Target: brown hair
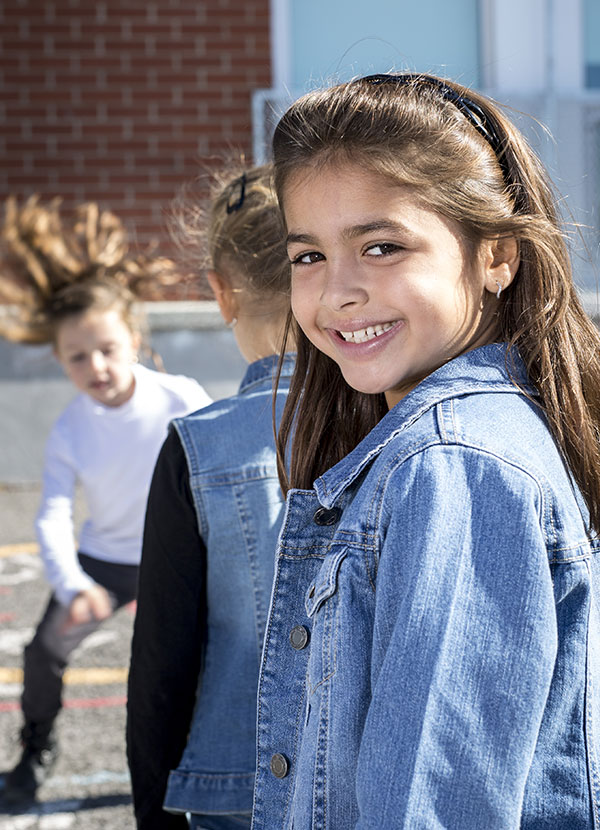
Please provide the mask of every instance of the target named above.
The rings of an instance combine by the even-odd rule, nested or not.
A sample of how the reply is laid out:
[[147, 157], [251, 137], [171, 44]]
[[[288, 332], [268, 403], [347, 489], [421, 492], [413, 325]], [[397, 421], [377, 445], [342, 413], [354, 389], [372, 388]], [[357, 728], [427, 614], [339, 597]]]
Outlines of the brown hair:
[[283, 229], [279, 207], [272, 180], [272, 167], [268, 165], [247, 168], [242, 162], [233, 162], [211, 175], [209, 201], [196, 199], [188, 187], [174, 207], [173, 231], [183, 255], [194, 268], [213, 269], [249, 291], [248, 302], [271, 306], [275, 314], [284, 314], [289, 302], [289, 277], [290, 267], [283, 236]]
[[7, 198], [1, 238], [0, 261], [0, 299], [9, 304], [0, 318], [0, 335], [12, 341], [27, 343], [54, 342], [57, 327], [65, 318], [91, 310], [117, 309], [132, 331], [139, 331], [144, 321], [134, 301], [154, 296], [157, 286], [174, 280], [174, 268], [171, 260], [143, 255], [133, 256], [129, 253], [128, 236], [122, 223], [111, 211], [101, 211], [96, 203], [86, 203], [77, 207], [71, 221], [66, 221], [60, 214], [60, 198], [43, 205], [36, 194], [20, 206], [14, 197]]
[[[542, 165], [525, 140], [494, 102], [453, 82], [422, 76], [403, 78], [388, 76], [390, 82], [361, 79], [306, 95], [291, 106], [276, 127], [273, 144], [276, 191], [285, 210], [285, 186], [294, 172], [335, 162], [352, 162], [412, 189], [427, 207], [457, 222], [466, 242], [474, 247], [484, 240], [508, 235], [519, 240], [520, 264], [517, 274], [500, 298], [500, 339], [518, 350], [537, 389], [551, 430], [586, 500], [594, 530], [600, 531], [600, 335], [583, 310], [574, 287], [564, 233], [557, 217], [555, 198]], [[388, 409], [382, 395], [365, 395], [349, 388], [335, 363], [318, 351], [295, 325], [299, 356], [279, 434], [279, 455], [282, 460], [294, 429], [289, 483], [280, 462], [282, 486], [309, 488], [315, 478], [353, 449]], [[456, 100], [472, 105], [473, 119]], [[483, 131], [475, 126], [482, 119]]]

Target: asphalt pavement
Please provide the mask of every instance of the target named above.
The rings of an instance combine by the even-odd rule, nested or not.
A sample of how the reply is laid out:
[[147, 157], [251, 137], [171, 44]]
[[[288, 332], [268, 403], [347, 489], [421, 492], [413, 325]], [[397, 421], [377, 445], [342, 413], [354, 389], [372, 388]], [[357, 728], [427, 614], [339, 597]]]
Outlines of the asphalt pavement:
[[[49, 596], [33, 535], [33, 522], [40, 495], [40, 478], [45, 438], [52, 423], [74, 392], [69, 383], [63, 379], [47, 348], [17, 347], [0, 342], [0, 562], [0, 830], [134, 830], [124, 739], [127, 666], [135, 606], [125, 607], [83, 643], [75, 653], [65, 678], [64, 707], [57, 724], [61, 754], [52, 776], [41, 788], [36, 802], [11, 810], [2, 800], [3, 774], [19, 759], [19, 744], [22, 649], [31, 637]], [[245, 369], [230, 332], [219, 327], [217, 320], [199, 327], [179, 319], [152, 332], [152, 346], [160, 352], [168, 371], [196, 377], [215, 399], [234, 393]], [[80, 494], [76, 501], [75, 520], [78, 525], [86, 512]]]

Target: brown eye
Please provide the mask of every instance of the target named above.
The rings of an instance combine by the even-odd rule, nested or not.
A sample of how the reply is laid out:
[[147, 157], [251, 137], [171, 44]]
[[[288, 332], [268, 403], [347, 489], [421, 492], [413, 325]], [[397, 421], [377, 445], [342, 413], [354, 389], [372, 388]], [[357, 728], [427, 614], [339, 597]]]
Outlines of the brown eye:
[[313, 252], [303, 253], [292, 259], [291, 262], [292, 265], [309, 265], [324, 260], [325, 258], [321, 253], [314, 251]]
[[393, 243], [378, 243], [371, 246], [366, 249], [365, 254], [371, 256], [383, 256], [391, 254], [401, 250], [401, 246]]

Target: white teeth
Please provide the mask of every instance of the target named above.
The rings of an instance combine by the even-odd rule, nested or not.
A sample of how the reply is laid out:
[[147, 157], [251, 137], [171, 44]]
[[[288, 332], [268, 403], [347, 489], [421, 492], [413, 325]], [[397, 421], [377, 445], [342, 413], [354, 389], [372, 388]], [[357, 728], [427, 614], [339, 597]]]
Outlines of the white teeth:
[[353, 331], [340, 331], [339, 333], [345, 341], [350, 342], [360, 343], [369, 341], [382, 334], [392, 328], [396, 324], [393, 322], [380, 324]]

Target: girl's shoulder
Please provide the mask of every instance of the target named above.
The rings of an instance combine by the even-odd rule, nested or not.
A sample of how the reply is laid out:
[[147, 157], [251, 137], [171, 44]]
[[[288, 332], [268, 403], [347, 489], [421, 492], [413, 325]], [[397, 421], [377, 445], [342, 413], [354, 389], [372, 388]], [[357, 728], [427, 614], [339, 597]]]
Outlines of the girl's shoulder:
[[147, 394], [158, 388], [164, 391], [168, 396], [179, 400], [190, 411], [209, 405], [213, 401], [206, 391], [196, 379], [183, 375], [178, 375], [161, 372], [138, 365], [133, 370], [141, 392]]
[[276, 476], [276, 461], [270, 392], [265, 391], [262, 395], [254, 394], [250, 395], [238, 394], [219, 400], [200, 410], [173, 420], [172, 424], [179, 436], [187, 456], [190, 472], [195, 475], [212, 475], [216, 470], [230, 479], [234, 476], [262, 478], [266, 475]]

